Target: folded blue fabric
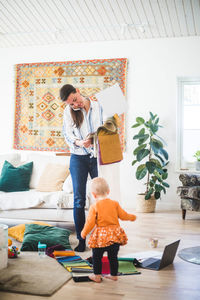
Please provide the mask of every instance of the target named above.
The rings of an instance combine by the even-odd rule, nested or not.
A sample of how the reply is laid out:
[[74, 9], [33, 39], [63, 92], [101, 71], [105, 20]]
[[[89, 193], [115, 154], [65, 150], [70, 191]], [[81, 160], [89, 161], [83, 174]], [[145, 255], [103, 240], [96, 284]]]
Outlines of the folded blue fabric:
[[64, 257], [60, 258], [62, 257], [57, 258], [56, 257], [57, 261], [61, 262], [72, 261], [83, 261], [81, 257], [79, 256], [71, 256], [67, 257]]

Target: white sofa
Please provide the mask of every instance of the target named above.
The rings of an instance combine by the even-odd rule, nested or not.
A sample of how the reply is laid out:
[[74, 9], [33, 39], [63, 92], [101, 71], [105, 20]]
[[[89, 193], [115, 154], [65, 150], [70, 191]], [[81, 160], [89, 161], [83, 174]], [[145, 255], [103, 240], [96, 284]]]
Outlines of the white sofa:
[[[33, 169], [30, 182], [30, 190], [26, 191], [12, 192], [6, 192], [0, 191], [0, 223], [11, 225], [15, 225], [23, 222], [27, 222], [33, 220], [40, 220], [45, 221], [57, 226], [68, 227], [72, 226], [73, 222], [73, 190], [72, 186], [71, 175], [66, 178], [62, 186], [62, 190], [47, 192], [41, 192], [36, 189], [43, 173], [49, 163], [66, 166], [69, 165], [70, 156], [58, 156], [54, 153], [24, 152], [10, 152], [12, 153], [0, 154], [0, 173], [1, 171], [5, 160], [9, 161], [15, 168], [28, 162], [33, 162]], [[89, 208], [90, 202], [90, 196], [87, 192], [86, 209]]]

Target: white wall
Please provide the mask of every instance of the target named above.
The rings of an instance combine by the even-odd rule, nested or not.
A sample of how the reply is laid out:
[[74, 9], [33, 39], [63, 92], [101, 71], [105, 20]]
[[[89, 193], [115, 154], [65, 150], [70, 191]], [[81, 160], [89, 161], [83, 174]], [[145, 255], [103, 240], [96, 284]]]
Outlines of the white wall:
[[131, 167], [133, 147], [133, 142], [132, 138], [134, 131], [130, 126], [134, 124], [136, 116], [141, 116], [146, 117], [150, 111], [159, 115], [161, 123], [164, 127], [160, 131], [160, 135], [166, 140], [168, 144], [167, 148], [170, 160], [168, 181], [170, 185], [166, 195], [157, 203], [157, 209], [172, 209], [179, 208], [180, 202], [176, 194], [176, 188], [179, 184], [178, 175], [175, 171], [176, 149], [176, 116], [177, 94], [177, 76], [200, 76], [200, 38], [175, 38], [173, 39], [159, 39], [94, 43], [57, 45], [39, 47], [7, 49], [0, 49], [0, 72], [1, 94], [0, 126], [1, 140], [1, 145], [0, 152], [11, 151], [13, 142], [14, 98], [14, 64], [36, 62], [45, 62], [88, 59], [111, 58], [123, 57], [128, 58], [127, 95], [127, 99], [129, 108], [126, 118], [126, 138], [127, 144], [123, 162], [121, 164], [121, 188], [123, 205], [127, 206], [134, 207], [136, 193], [145, 191], [143, 185], [135, 179], [135, 167]]

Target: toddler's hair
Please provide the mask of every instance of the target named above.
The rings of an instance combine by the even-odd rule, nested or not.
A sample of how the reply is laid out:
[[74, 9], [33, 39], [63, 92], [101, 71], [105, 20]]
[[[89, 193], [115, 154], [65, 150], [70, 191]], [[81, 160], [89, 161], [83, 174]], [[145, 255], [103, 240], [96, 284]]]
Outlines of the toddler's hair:
[[91, 192], [92, 192], [99, 196], [106, 196], [109, 192], [110, 191], [109, 186], [105, 179], [101, 177], [97, 177], [93, 179], [92, 178], [91, 185]]

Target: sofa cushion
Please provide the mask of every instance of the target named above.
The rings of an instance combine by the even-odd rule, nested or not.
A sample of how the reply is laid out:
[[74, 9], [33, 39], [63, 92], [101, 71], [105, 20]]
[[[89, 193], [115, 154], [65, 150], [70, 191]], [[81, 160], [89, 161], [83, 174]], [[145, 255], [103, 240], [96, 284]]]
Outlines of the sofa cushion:
[[29, 184], [31, 176], [33, 166], [33, 162], [28, 163], [24, 165], [18, 166], [20, 167], [15, 167], [10, 163], [7, 161], [5, 161], [2, 170], [0, 180], [0, 190], [5, 192], [9, 192], [24, 191], [29, 190]]
[[195, 211], [200, 211], [200, 201], [192, 199], [189, 199], [181, 198], [181, 209]]
[[63, 184], [62, 190], [68, 193], [73, 193], [73, 188], [71, 175], [70, 173], [68, 177], [67, 175], [67, 177]]
[[49, 163], [50, 164], [47, 164], [43, 171], [43, 172], [39, 180], [39, 182], [36, 189], [39, 191], [44, 192], [48, 192], [61, 191], [65, 180], [69, 174], [69, 169], [67, 165], [65, 165]]
[[[23, 242], [24, 235], [25, 229], [25, 224], [21, 224], [8, 228], [8, 235], [13, 238], [20, 242]], [[36, 222], [32, 222], [30, 223], [42, 225], [45, 226], [51, 226], [50, 224], [40, 221], [34, 221]]]
[[38, 242], [42, 243], [47, 245], [47, 247], [53, 246], [59, 244], [65, 247], [65, 249], [71, 249], [71, 247], [69, 241], [69, 236], [71, 232], [69, 230], [61, 228], [55, 227], [43, 226], [35, 224], [26, 224], [25, 226], [25, 230], [24, 237], [21, 249], [21, 251], [37, 251], [38, 249]]
[[199, 200], [200, 202], [200, 186], [181, 186], [177, 188], [177, 192], [179, 196], [183, 199], [183, 198], [186, 199], [190, 199]]
[[33, 162], [33, 170], [30, 183], [30, 188], [34, 189], [37, 188], [40, 178], [47, 164], [52, 163], [57, 164], [61, 164], [65, 166], [69, 166], [69, 162], [70, 158], [69, 156], [56, 156], [55, 154], [51, 153], [52, 154], [42, 153], [35, 153], [31, 152], [26, 155], [26, 162], [34, 161]]

